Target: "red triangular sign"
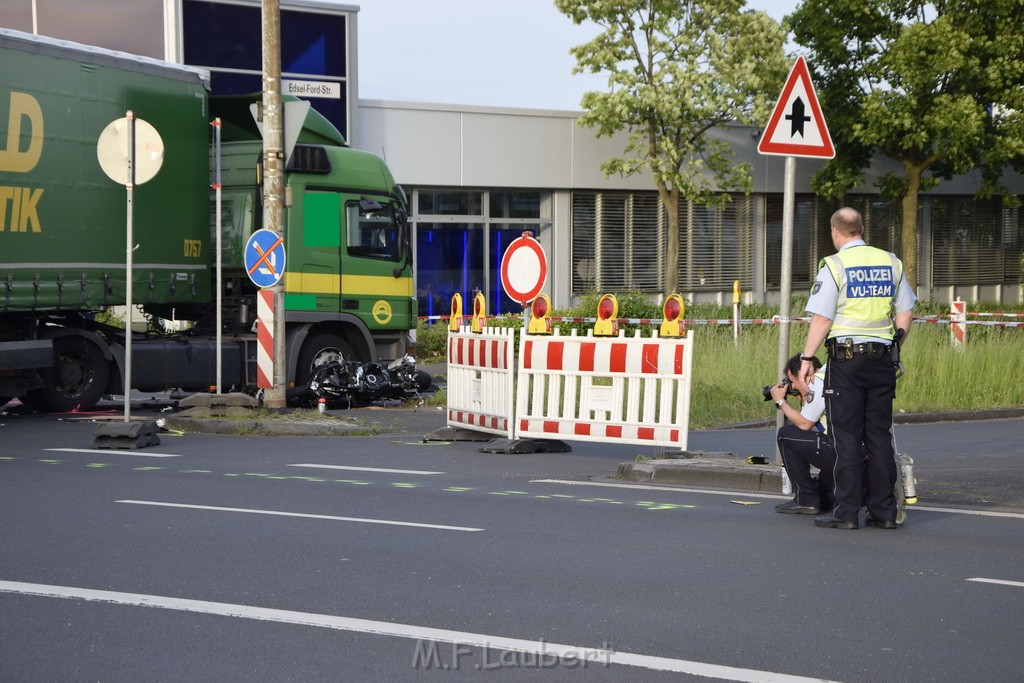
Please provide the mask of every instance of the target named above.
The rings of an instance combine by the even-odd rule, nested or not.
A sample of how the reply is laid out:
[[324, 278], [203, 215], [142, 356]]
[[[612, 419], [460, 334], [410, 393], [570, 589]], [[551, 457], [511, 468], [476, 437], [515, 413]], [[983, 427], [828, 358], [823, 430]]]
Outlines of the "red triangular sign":
[[810, 77], [806, 62], [801, 55], [792, 68], [758, 145], [758, 150], [761, 154], [826, 158], [834, 158], [835, 150]]

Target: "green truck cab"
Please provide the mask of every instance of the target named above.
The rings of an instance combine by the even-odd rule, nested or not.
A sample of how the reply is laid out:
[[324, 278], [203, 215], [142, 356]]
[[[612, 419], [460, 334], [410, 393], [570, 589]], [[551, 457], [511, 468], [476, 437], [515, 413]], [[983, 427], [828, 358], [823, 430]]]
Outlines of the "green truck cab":
[[[215, 209], [212, 169], [221, 168], [222, 348], [221, 387], [243, 391], [255, 387], [256, 288], [246, 273], [243, 250], [251, 233], [262, 227], [261, 138], [248, 105], [259, 98], [209, 98], [206, 71], [0, 29], [0, 265], [0, 403], [15, 395], [40, 410], [88, 409], [105, 394], [124, 392], [125, 337], [123, 329], [104, 323], [104, 312], [125, 304], [126, 189], [104, 176], [96, 156], [97, 139], [107, 125], [130, 110], [161, 133], [163, 164], [155, 178], [133, 190], [133, 302], [149, 325], [132, 336], [132, 389], [206, 391], [216, 384]], [[403, 358], [417, 315], [405, 195], [380, 157], [349, 148], [338, 130], [311, 109], [284, 170], [286, 375], [291, 386], [304, 384], [317, 364], [341, 356], [360, 361]], [[216, 117], [223, 132], [219, 162], [212, 141]]]

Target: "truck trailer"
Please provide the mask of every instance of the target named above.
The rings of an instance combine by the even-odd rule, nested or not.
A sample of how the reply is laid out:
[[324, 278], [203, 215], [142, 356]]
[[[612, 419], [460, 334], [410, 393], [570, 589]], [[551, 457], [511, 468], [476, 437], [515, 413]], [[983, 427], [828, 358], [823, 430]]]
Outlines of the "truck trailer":
[[[218, 98], [209, 95], [209, 73], [204, 70], [0, 28], [0, 406], [15, 396], [39, 411], [87, 410], [106, 394], [163, 390], [208, 391], [216, 384], [215, 209], [212, 168], [221, 168], [221, 280], [222, 388], [241, 391], [256, 388], [256, 286], [245, 271], [246, 240], [262, 226], [262, 137], [249, 107], [260, 95]], [[406, 357], [417, 315], [406, 199], [383, 160], [372, 154], [352, 149], [330, 121], [310, 109], [284, 171], [284, 243], [287, 260], [283, 275], [287, 384], [301, 387], [321, 364], [334, 360], [380, 361]], [[126, 305], [126, 188], [106, 177], [97, 158], [97, 142], [106, 125], [130, 112], [155, 127], [163, 143], [163, 164], [153, 179], [133, 189], [132, 305], [147, 329], [132, 329], [132, 387], [125, 387], [125, 330], [111, 312]], [[213, 122], [220, 119], [220, 154], [215, 156]]]

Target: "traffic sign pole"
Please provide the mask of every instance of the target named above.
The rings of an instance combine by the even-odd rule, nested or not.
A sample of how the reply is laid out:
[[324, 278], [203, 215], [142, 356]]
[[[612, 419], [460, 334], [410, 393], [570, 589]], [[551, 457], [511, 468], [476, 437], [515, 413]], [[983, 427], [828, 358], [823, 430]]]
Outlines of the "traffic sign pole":
[[[810, 77], [807, 64], [802, 56], [794, 63], [759, 143], [758, 150], [761, 154], [786, 156], [785, 167], [780, 288], [779, 342], [777, 361], [778, 377], [783, 378], [789, 354], [791, 325], [791, 293], [795, 199], [795, 168], [796, 156], [832, 159], [835, 155], [835, 150]], [[777, 428], [782, 426], [784, 418], [780, 411], [777, 416]], [[776, 464], [782, 464], [781, 454], [776, 447]]]

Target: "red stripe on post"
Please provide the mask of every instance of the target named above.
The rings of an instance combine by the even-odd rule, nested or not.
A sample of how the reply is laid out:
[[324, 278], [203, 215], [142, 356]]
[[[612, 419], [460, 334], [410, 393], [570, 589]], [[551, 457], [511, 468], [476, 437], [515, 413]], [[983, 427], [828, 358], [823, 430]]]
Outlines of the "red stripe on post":
[[[532, 369], [532, 362], [533, 342], [530, 340], [526, 340], [524, 346], [522, 353], [523, 353], [523, 361], [525, 369]], [[525, 429], [525, 425], [521, 428]]]
[[589, 436], [591, 433], [591, 425], [584, 423], [577, 423], [574, 427], [574, 434], [579, 435]]
[[618, 425], [608, 425], [605, 431], [607, 437], [616, 438], [622, 438], [622, 427]]
[[559, 422], [555, 421], [544, 421], [542, 424], [542, 431], [548, 433], [558, 433], [559, 429]]
[[673, 366], [674, 374], [678, 375], [682, 375], [684, 366], [683, 362], [685, 350], [685, 343], [681, 344], [677, 344], [675, 347], [674, 362]]
[[645, 440], [653, 440], [655, 437], [654, 428], [648, 427], [639, 427], [638, 430], [638, 438]]

